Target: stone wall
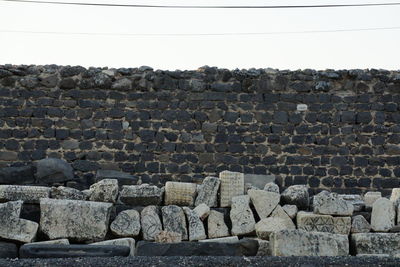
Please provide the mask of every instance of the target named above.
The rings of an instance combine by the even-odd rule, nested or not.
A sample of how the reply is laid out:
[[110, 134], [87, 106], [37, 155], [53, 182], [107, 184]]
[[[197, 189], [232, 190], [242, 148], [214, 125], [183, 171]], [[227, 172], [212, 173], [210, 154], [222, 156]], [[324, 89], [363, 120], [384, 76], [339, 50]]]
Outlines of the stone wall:
[[[162, 185], [167, 181], [200, 182], [206, 175], [217, 175], [222, 169], [254, 174], [277, 174], [277, 184], [284, 188], [294, 184], [307, 184], [316, 191], [325, 188], [342, 193], [358, 193], [372, 189], [385, 190], [399, 186], [400, 168], [400, 115], [399, 111], [400, 89], [400, 73], [381, 70], [305, 71], [278, 71], [270, 69], [230, 70], [205, 67], [192, 71], [155, 71], [148, 67], [112, 69], [89, 68], [62, 66], [20, 66], [2, 65], [0, 71], [0, 166], [18, 166], [31, 163], [46, 157], [59, 157], [71, 163], [74, 169], [74, 182], [67, 185], [83, 189], [94, 182], [94, 172], [100, 169], [116, 169], [135, 175], [141, 182]], [[0, 183], [13, 184], [9, 181]]]

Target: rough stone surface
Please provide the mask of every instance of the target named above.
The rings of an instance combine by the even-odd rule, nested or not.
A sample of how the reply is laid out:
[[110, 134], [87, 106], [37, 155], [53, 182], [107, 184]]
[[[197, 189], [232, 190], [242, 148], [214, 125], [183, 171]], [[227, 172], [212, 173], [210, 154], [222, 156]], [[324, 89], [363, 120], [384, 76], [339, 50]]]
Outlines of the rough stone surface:
[[73, 169], [70, 164], [65, 161], [61, 159], [53, 158], [46, 158], [39, 160], [36, 164], [36, 177], [39, 183], [49, 183], [62, 182], [74, 179]]
[[278, 217], [269, 217], [263, 219], [258, 222], [255, 226], [256, 233], [258, 237], [265, 240], [269, 240], [270, 234], [277, 231], [288, 229], [295, 229], [295, 227], [293, 223], [289, 224], [288, 225], [286, 220]]
[[271, 214], [271, 217], [278, 218], [279, 218], [285, 221], [286, 229], [295, 229], [296, 227], [292, 220], [289, 216], [280, 205], [277, 205], [276, 207]]
[[362, 211], [365, 207], [365, 203], [361, 195], [353, 194], [339, 194], [338, 197], [343, 200], [352, 205], [353, 205], [354, 211]]
[[334, 231], [334, 224], [333, 217], [329, 215], [322, 215], [310, 213], [308, 212], [301, 211], [297, 213], [296, 220], [297, 225], [298, 229], [305, 230], [305, 231], [314, 232], [314, 231], [319, 232], [324, 232], [333, 233]]
[[38, 203], [41, 198], [46, 198], [50, 197], [50, 193], [51, 189], [47, 187], [37, 186], [30, 186], [10, 185], [0, 185], [0, 202], [19, 200], [21, 200], [27, 203]]
[[357, 215], [353, 217], [352, 218], [351, 233], [366, 233], [370, 232], [371, 228], [371, 226], [365, 218], [361, 215]]
[[296, 218], [296, 217], [298, 210], [296, 205], [291, 205], [285, 204], [287, 205], [282, 206], [283, 209], [290, 218], [292, 219]]
[[108, 202], [115, 203], [117, 199], [118, 193], [118, 180], [114, 179], [104, 179], [90, 186], [90, 190], [92, 191], [89, 199], [92, 201]]
[[314, 213], [319, 214], [329, 215], [348, 216], [352, 216], [354, 209], [353, 205], [340, 198], [337, 194], [326, 191], [323, 191], [318, 194], [314, 196], [313, 206], [314, 210]]
[[108, 240], [92, 243], [88, 245], [108, 245], [125, 246], [130, 248], [130, 252], [129, 256], [135, 256], [135, 239], [131, 238], [120, 238], [116, 239]]
[[165, 206], [161, 208], [162, 214], [163, 228], [165, 231], [178, 233], [182, 235], [182, 240], [187, 240], [188, 238], [187, 228], [186, 224], [186, 220], [184, 212], [181, 208], [175, 205], [168, 205], [170, 206]]
[[68, 187], [60, 186], [58, 187], [52, 187], [51, 190], [51, 198], [60, 199], [82, 200], [86, 199], [85, 198], [85, 194], [80, 191], [76, 189]]
[[68, 239], [58, 239], [54, 240], [50, 240], [37, 242], [30, 243], [26, 245], [33, 244], [54, 244], [65, 245], [69, 245], [70, 243]]
[[110, 228], [111, 232], [117, 236], [124, 237], [135, 237], [139, 235], [141, 227], [140, 220], [140, 215], [138, 211], [132, 209], [130, 210], [125, 210], [119, 213], [113, 222], [111, 223]]
[[400, 249], [400, 233], [359, 233], [351, 235], [351, 244], [356, 254], [390, 254], [388, 255], [398, 254]]
[[376, 200], [382, 197], [382, 193], [380, 192], [368, 192], [364, 195], [364, 199], [365, 205], [367, 210], [371, 210], [372, 208], [372, 206]]
[[30, 165], [28, 166], [14, 167], [10, 167], [0, 168], [0, 184], [12, 184], [14, 185], [31, 184], [35, 182], [34, 171], [34, 167]]
[[72, 200], [42, 199], [40, 201], [40, 208], [41, 212], [40, 223], [41, 231], [51, 239], [67, 238], [70, 240], [75, 240], [81, 242], [89, 242], [100, 241], [104, 239], [108, 229], [110, 213], [112, 207], [112, 203], [104, 203], [88, 201]]
[[266, 218], [268, 217], [278, 204], [280, 200], [280, 196], [278, 193], [270, 192], [262, 190], [255, 190], [251, 189], [247, 192], [250, 197], [251, 201], [256, 209], [257, 213], [261, 219]]
[[279, 186], [276, 184], [272, 182], [270, 182], [265, 185], [263, 190], [270, 192], [278, 193], [278, 194], [280, 193]]
[[274, 183], [276, 178], [275, 175], [254, 174], [246, 174], [248, 173], [244, 174], [244, 183], [246, 184], [250, 184], [254, 187], [258, 189], [262, 189], [264, 188], [266, 184], [271, 183], [271, 182]]
[[177, 243], [182, 241], [182, 236], [180, 233], [164, 231], [160, 231], [155, 237], [155, 242], [160, 243]]
[[308, 209], [309, 205], [309, 195], [307, 186], [303, 185], [294, 185], [289, 187], [281, 193], [281, 200], [283, 204], [287, 204], [296, 205], [300, 210], [304, 209]]
[[197, 206], [193, 209], [197, 214], [202, 221], [203, 221], [207, 218], [210, 213], [210, 209], [206, 204], [202, 203], [201, 204]]
[[122, 190], [120, 191], [119, 196], [120, 201], [126, 204], [135, 205], [145, 206], [150, 205], [161, 205], [164, 192], [164, 188], [160, 188], [156, 186], [145, 184], [140, 185], [122, 186]]
[[195, 241], [202, 240], [207, 238], [205, 231], [205, 229], [203, 223], [197, 213], [197, 212], [187, 207], [183, 207], [184, 212], [185, 212], [188, 224], [189, 241]]
[[378, 232], [386, 232], [390, 230], [395, 224], [395, 220], [396, 212], [393, 202], [385, 198], [379, 198], [374, 202], [372, 206], [371, 223], [371, 227], [373, 231]]
[[0, 241], [0, 258], [5, 258], [14, 259], [18, 257], [18, 248], [16, 244], [8, 242], [4, 242]]
[[197, 206], [203, 203], [205, 204], [209, 207], [217, 207], [218, 205], [218, 193], [220, 185], [220, 181], [219, 178], [215, 177], [206, 177], [198, 188], [198, 193], [195, 201], [195, 205]]
[[229, 235], [229, 230], [224, 220], [224, 214], [220, 212], [213, 210], [211, 210], [207, 220], [208, 225], [207, 230], [208, 228], [208, 238], [217, 238], [224, 237]]
[[309, 232], [302, 230], [284, 230], [272, 233], [270, 239], [271, 254], [274, 256], [344, 256], [348, 255], [349, 247], [349, 242], [347, 236], [318, 232]]
[[189, 206], [193, 206], [194, 204], [195, 199], [196, 195], [196, 188], [197, 188], [196, 184], [192, 183], [171, 182], [167, 182], [165, 186], [165, 200], [164, 198], [165, 205], [172, 205]]
[[400, 202], [400, 188], [393, 188], [390, 196], [390, 200], [395, 204], [395, 207], [399, 206]]
[[141, 212], [141, 224], [143, 236], [143, 239], [151, 241], [154, 240], [158, 233], [162, 231], [162, 224], [159, 216], [159, 212], [156, 206], [146, 206]]
[[138, 177], [135, 176], [128, 173], [123, 172], [114, 170], [97, 170], [96, 175], [96, 182], [100, 181], [104, 179], [114, 179], [118, 180], [118, 182], [119, 186], [126, 185], [134, 185], [138, 182]]
[[349, 235], [351, 230], [351, 217], [333, 217], [333, 222], [334, 226], [333, 233], [336, 234]]
[[239, 196], [244, 194], [244, 175], [243, 173], [227, 171], [224, 171], [219, 174], [219, 178], [221, 182], [220, 187], [220, 207], [230, 207], [232, 203], [232, 198], [236, 196]]
[[236, 196], [232, 198], [232, 202], [230, 214], [230, 218], [232, 223], [231, 235], [247, 235], [253, 233], [255, 230], [255, 221], [252, 210], [251, 211], [249, 204], [251, 198], [247, 195], [240, 196]]
[[209, 239], [199, 240], [199, 242], [208, 242], [225, 243], [234, 243], [239, 241], [239, 238], [236, 236], [230, 236], [228, 237], [224, 237]]

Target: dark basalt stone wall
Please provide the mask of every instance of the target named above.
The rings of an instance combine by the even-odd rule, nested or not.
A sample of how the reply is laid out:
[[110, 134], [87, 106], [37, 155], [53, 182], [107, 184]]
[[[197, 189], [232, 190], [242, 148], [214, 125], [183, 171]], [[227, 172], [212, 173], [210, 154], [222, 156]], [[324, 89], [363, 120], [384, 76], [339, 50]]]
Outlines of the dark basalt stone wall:
[[280, 71], [271, 69], [230, 70], [205, 67], [192, 71], [156, 71], [148, 67], [109, 69], [62, 66], [24, 66], [2, 65], [0, 69], [0, 166], [18, 166], [31, 163], [46, 157], [58, 157], [70, 162], [75, 170], [77, 184], [90, 180], [97, 169], [114, 169], [137, 175], [142, 182], [162, 184], [169, 180], [199, 182], [207, 175], [215, 175], [224, 170], [258, 174], [272, 173], [278, 175], [278, 183], [283, 187], [295, 184], [307, 184], [316, 191], [323, 188], [345, 193], [356, 193], [372, 189], [383, 190], [399, 186], [400, 164], [400, 73], [381, 70]]

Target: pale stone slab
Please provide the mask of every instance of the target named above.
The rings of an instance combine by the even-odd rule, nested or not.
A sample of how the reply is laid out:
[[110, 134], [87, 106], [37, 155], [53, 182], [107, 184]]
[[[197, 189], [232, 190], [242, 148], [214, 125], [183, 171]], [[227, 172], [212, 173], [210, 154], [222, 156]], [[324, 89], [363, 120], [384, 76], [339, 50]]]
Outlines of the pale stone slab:
[[353, 213], [354, 209], [353, 205], [338, 197], [337, 193], [331, 193], [327, 191], [323, 191], [318, 194], [314, 196], [313, 206], [314, 210], [314, 213], [319, 214], [328, 215], [351, 216]]
[[225, 237], [209, 239], [199, 240], [199, 242], [208, 242], [225, 243], [235, 243], [239, 241], [239, 238], [236, 236], [228, 236], [230, 237]]
[[130, 252], [129, 256], [135, 256], [135, 239], [131, 238], [120, 238], [116, 239], [108, 240], [92, 243], [88, 245], [110, 245], [125, 246], [130, 248]]
[[157, 186], [145, 184], [139, 185], [128, 185], [122, 186], [122, 190], [120, 192], [119, 197], [120, 201], [126, 204], [133, 205], [143, 206], [152, 205], [160, 205], [162, 202], [164, 192], [164, 188], [158, 188]]
[[391, 193], [390, 200], [394, 203], [400, 199], [400, 188], [393, 188]]
[[361, 215], [357, 215], [352, 218], [351, 234], [352, 233], [366, 233], [370, 232], [371, 228], [371, 226], [365, 218]]
[[31, 186], [11, 185], [0, 185], [0, 202], [20, 200], [24, 201], [26, 203], [38, 203], [40, 198], [49, 198], [51, 189], [49, 187], [37, 186]]
[[231, 207], [230, 216], [232, 224], [232, 228], [231, 231], [232, 235], [245, 235], [253, 233], [255, 230], [255, 221], [252, 210], [251, 211], [249, 204], [251, 198], [247, 195], [242, 195], [240, 196], [236, 196], [232, 198], [232, 203]]
[[353, 205], [354, 211], [361, 211], [364, 209], [365, 205], [365, 203], [361, 195], [353, 194], [339, 194], [338, 197], [342, 199], [348, 203], [352, 205]]
[[260, 174], [244, 174], [244, 183], [249, 184], [250, 184], [256, 188], [259, 189], [263, 189], [266, 184], [271, 182], [275, 182], [276, 178], [275, 175], [271, 174], [266, 175]]
[[141, 212], [141, 222], [143, 237], [144, 240], [148, 240], [150, 241], [155, 240], [155, 236], [160, 232], [162, 231], [162, 224], [159, 215], [158, 210], [156, 206], [146, 206]]
[[195, 207], [194, 210], [197, 214], [201, 220], [205, 220], [208, 216], [210, 212], [210, 206], [209, 208], [206, 204], [202, 203], [201, 204]]
[[307, 209], [308, 209], [309, 205], [309, 198], [308, 187], [305, 185], [294, 185], [290, 186], [282, 192], [281, 197], [283, 204], [287, 204], [296, 205], [300, 210]]
[[161, 208], [164, 230], [168, 232], [173, 232], [181, 234], [182, 238], [182, 240], [188, 240], [188, 236], [185, 215], [181, 207], [179, 207], [175, 205], [168, 205], [170, 206], [165, 206]]
[[186, 215], [188, 223], [189, 241], [195, 241], [202, 240], [207, 238], [205, 231], [205, 229], [203, 223], [200, 218], [196, 212], [187, 207], [183, 207], [183, 209]]
[[378, 232], [386, 232], [390, 230], [395, 224], [395, 219], [396, 213], [393, 202], [392, 203], [389, 199], [383, 198], [379, 198], [374, 202], [372, 206], [371, 221], [371, 227], [373, 231]]
[[220, 182], [221, 180], [220, 191], [220, 206], [223, 207], [230, 207], [232, 202], [232, 198], [236, 196], [239, 196], [244, 194], [244, 175], [243, 173], [227, 171], [224, 171], [219, 174]]
[[104, 239], [108, 229], [109, 221], [112, 205], [111, 203], [105, 203], [88, 201], [74, 200], [42, 199], [40, 201], [40, 208], [41, 212], [40, 221], [41, 231], [51, 239], [55, 239], [66, 238], [81, 242], [82, 241], [87, 242], [100, 241]]
[[297, 229], [298, 230], [282, 230], [271, 234], [270, 239], [271, 256], [347, 256], [349, 252], [349, 242], [347, 236], [320, 232], [309, 232]]
[[368, 210], [372, 209], [372, 206], [374, 202], [378, 199], [382, 197], [382, 196], [381, 192], [377, 192], [369, 191], [363, 196], [365, 204], [366, 209]]
[[254, 240], [257, 240], [259, 245], [259, 247], [256, 256], [271, 256], [270, 243], [269, 241], [257, 238]]
[[273, 192], [278, 194], [280, 193], [279, 186], [276, 184], [272, 182], [268, 183], [267, 183], [264, 188], [263, 190], [270, 192]]
[[51, 190], [51, 198], [60, 199], [82, 200], [86, 199], [85, 198], [85, 194], [80, 191], [76, 189], [68, 187], [60, 186], [56, 187], [52, 187]]
[[333, 233], [336, 234], [348, 235], [350, 234], [351, 226], [351, 217], [333, 217], [333, 222], [334, 226]]
[[90, 190], [92, 191], [89, 199], [92, 201], [108, 202], [115, 203], [117, 199], [119, 189], [118, 184], [118, 180], [116, 179], [104, 179], [90, 186]]
[[217, 207], [218, 205], [218, 198], [217, 198], [220, 185], [220, 181], [219, 178], [215, 177], [206, 177], [198, 188], [198, 194], [195, 201], [195, 205], [197, 206], [203, 203], [207, 205], [209, 207]]
[[111, 232], [117, 236], [124, 237], [135, 237], [139, 235], [141, 227], [140, 220], [140, 216], [139, 212], [133, 209], [129, 210], [125, 210], [121, 212], [116, 216], [115, 220], [111, 223], [110, 228]]
[[182, 241], [182, 236], [180, 233], [164, 231], [160, 231], [155, 237], [155, 242], [160, 243], [178, 243]]
[[10, 201], [5, 203], [1, 203], [0, 206], [0, 220], [3, 219], [5, 219], [9, 217], [14, 217], [19, 218], [22, 210], [23, 201], [19, 200], [15, 201]]
[[285, 204], [287, 205], [282, 206], [283, 209], [291, 219], [297, 218], [296, 217], [298, 210], [296, 205], [291, 205]]
[[224, 220], [224, 214], [220, 212], [213, 210], [211, 210], [207, 220], [208, 226], [208, 238], [217, 238], [224, 237], [229, 235], [229, 230]]
[[292, 220], [280, 205], [277, 205], [276, 207], [271, 214], [270, 218], [271, 217], [279, 218], [285, 221], [284, 224], [287, 227], [284, 229], [296, 229], [296, 227]]
[[394, 255], [399, 253], [400, 249], [400, 233], [359, 233], [351, 235], [351, 239], [352, 247], [354, 247], [356, 254], [385, 254]]
[[57, 240], [52, 240], [44, 241], [29, 243], [26, 245], [32, 244], [36, 245], [37, 244], [48, 244], [65, 245], [69, 245], [70, 243], [68, 239], [55, 239]]
[[189, 206], [193, 206], [196, 195], [196, 188], [197, 188], [196, 184], [192, 183], [173, 182], [167, 181], [165, 187], [165, 205], [170, 205]]
[[310, 232], [326, 232], [333, 233], [334, 231], [334, 224], [333, 217], [329, 215], [323, 215], [315, 214], [308, 212], [307, 212], [302, 211], [298, 212], [296, 217], [297, 225], [298, 229], [304, 230]]
[[256, 190], [250, 189], [249, 191], [248, 189], [248, 194], [257, 212], [257, 213], [261, 219], [266, 218], [267, 218], [279, 203], [280, 199], [280, 195], [276, 193], [262, 190]]
[[281, 230], [290, 229], [296, 229], [292, 221], [291, 224], [287, 224], [287, 220], [277, 217], [269, 217], [261, 220], [255, 225], [256, 234], [260, 239], [269, 240], [270, 234]]

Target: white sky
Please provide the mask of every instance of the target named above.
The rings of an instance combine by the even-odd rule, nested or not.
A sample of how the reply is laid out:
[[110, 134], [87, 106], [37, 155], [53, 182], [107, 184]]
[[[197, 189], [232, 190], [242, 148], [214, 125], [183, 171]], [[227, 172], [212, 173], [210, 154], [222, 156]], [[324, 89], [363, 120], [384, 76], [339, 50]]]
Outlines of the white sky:
[[[128, 36], [13, 33], [1, 32], [5, 30], [23, 31], [113, 33], [129, 34], [140, 33], [220, 33], [243, 32], [276, 32], [391, 27], [400, 27], [400, 6], [372, 7], [255, 10], [249, 9], [157, 9], [55, 5], [0, 2], [0, 60], [0, 64], [48, 64], [120, 67], [135, 67], [147, 65], [157, 69], [194, 69], [206, 65], [230, 69], [239, 68], [257, 68], [302, 69], [306, 68], [321, 69], [382, 68], [396, 70], [400, 70], [400, 30], [389, 30], [350, 32], [292, 34], [244, 36]], [[226, 0], [184, 0], [180, 1], [168, 0], [63, 0], [68, 1], [129, 4], [234, 5], [280, 5], [373, 3], [396, 2], [392, 0], [321, 0], [317, 1], [307, 0], [288, 1]]]

